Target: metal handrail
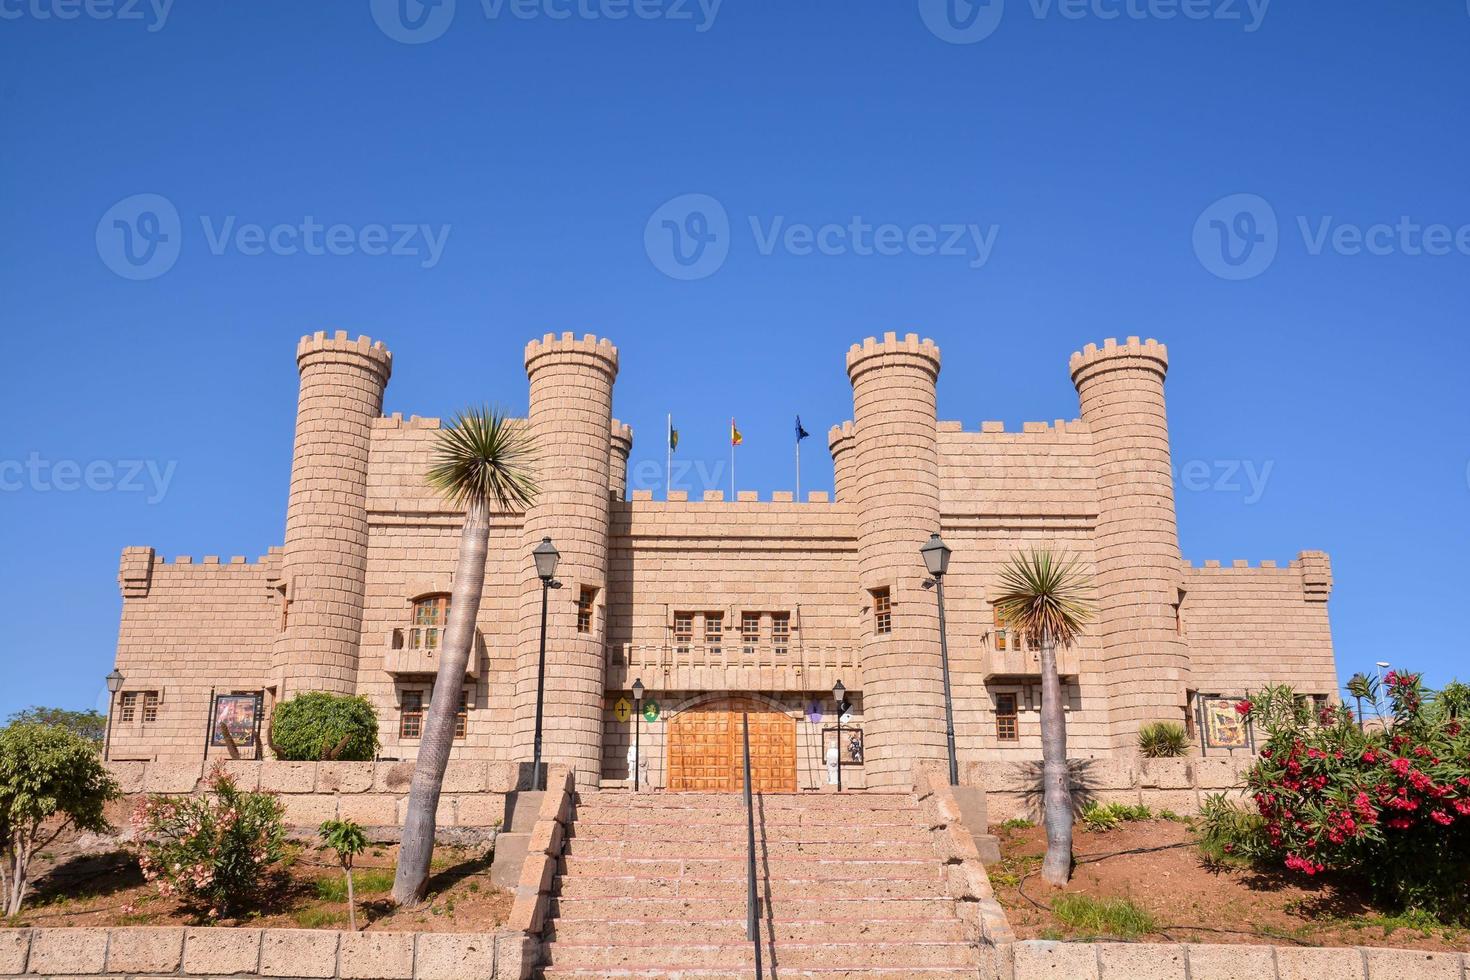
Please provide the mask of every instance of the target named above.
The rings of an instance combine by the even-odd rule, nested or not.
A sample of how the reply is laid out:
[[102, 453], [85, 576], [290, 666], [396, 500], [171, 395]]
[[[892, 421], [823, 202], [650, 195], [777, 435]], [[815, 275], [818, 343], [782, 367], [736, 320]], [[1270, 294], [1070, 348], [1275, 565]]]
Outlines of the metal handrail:
[[748, 713], [742, 713], [743, 738], [744, 796], [747, 819], [747, 841], [748, 851], [747, 874], [748, 887], [747, 902], [748, 907], [747, 922], [748, 937], [754, 942], [755, 977], [760, 980], [763, 974], [758, 912], [754, 823], [751, 785], [752, 779], [749, 734]]

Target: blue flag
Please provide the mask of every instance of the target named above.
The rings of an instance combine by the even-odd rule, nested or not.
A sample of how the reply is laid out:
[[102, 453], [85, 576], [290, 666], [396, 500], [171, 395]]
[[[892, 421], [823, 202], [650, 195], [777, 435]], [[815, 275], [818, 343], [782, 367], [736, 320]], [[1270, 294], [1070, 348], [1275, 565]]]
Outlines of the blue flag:
[[803, 427], [799, 415], [796, 417], [795, 426], [796, 440], [798, 442], [810, 435]]

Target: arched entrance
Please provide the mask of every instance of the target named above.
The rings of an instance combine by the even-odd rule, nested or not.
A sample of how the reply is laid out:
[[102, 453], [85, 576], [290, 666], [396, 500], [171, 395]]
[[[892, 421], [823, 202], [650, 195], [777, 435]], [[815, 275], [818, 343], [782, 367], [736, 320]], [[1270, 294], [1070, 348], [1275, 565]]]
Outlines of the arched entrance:
[[670, 720], [668, 732], [668, 787], [671, 791], [732, 792], [743, 790], [743, 719], [748, 712], [753, 792], [796, 792], [796, 732], [794, 720], [786, 714], [754, 699], [734, 697], [712, 700], [681, 711]]

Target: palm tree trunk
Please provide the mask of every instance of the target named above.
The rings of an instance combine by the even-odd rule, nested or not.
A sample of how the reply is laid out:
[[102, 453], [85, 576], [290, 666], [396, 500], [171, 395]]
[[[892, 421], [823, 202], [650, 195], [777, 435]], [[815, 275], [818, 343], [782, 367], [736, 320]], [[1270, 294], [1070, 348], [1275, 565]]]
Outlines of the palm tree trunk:
[[1042, 868], [1042, 879], [1055, 886], [1064, 886], [1069, 879], [1072, 866], [1073, 812], [1066, 744], [1066, 723], [1057, 663], [1055, 642], [1049, 634], [1041, 637], [1042, 706], [1043, 790], [1044, 822], [1047, 840], [1047, 849]]
[[467, 508], [450, 604], [450, 613], [434, 690], [430, 703], [411, 785], [392, 897], [399, 905], [416, 906], [425, 898], [435, 838], [437, 809], [454, 735], [459, 699], [474, 642], [477, 616], [484, 584], [489, 534], [489, 513], [484, 503], [473, 503]]
[[349, 906], [349, 919], [350, 929], [353, 933], [357, 931], [354, 886], [352, 871], [351, 867], [349, 866], [345, 869], [347, 882], [347, 894]]

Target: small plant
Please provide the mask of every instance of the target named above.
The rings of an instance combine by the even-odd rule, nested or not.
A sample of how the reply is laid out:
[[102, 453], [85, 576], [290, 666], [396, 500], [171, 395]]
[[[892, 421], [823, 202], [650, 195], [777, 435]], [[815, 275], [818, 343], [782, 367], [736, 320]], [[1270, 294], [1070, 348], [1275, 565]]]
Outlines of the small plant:
[[1265, 819], [1232, 802], [1223, 793], [1212, 793], [1204, 797], [1197, 829], [1197, 845], [1200, 853], [1207, 861], [1217, 864], [1247, 864], [1266, 846]]
[[1141, 753], [1146, 759], [1183, 758], [1188, 752], [1189, 740], [1183, 726], [1175, 722], [1160, 721], [1144, 725], [1139, 731], [1138, 742]]
[[1031, 828], [1035, 826], [1034, 822], [1026, 818], [1012, 818], [1005, 821], [1001, 824], [1001, 828], [1008, 831], [1022, 830]]
[[1096, 801], [1089, 801], [1082, 809], [1080, 817], [1086, 827], [1095, 832], [1103, 832], [1115, 829], [1123, 821], [1146, 821], [1153, 819], [1153, 813], [1148, 807], [1140, 804], [1133, 805], [1118, 803], [1101, 804]]
[[7, 918], [19, 914], [29, 888], [31, 861], [65, 831], [74, 828], [98, 833], [109, 828], [103, 812], [105, 803], [119, 796], [119, 790], [89, 739], [62, 726], [20, 722], [0, 730], [0, 894], [5, 902], [0, 908]]
[[378, 720], [372, 705], [364, 697], [339, 695], [323, 692], [306, 692], [278, 704], [271, 721], [270, 745], [281, 759], [293, 761], [372, 761], [378, 749]]
[[210, 775], [211, 795], [182, 797], [151, 796], [138, 805], [133, 818], [140, 851], [140, 865], [146, 880], [157, 882], [163, 897], [177, 896], [214, 918], [230, 915], [258, 900], [267, 868], [283, 856], [283, 807], [273, 794], [241, 791], [223, 767], [218, 765]]
[[1078, 894], [1065, 894], [1056, 901], [1052, 910], [1057, 919], [1069, 927], [1093, 936], [1105, 936], [1118, 939], [1130, 940], [1154, 933], [1157, 927], [1153, 915], [1146, 910], [1125, 899], [1098, 899]]
[[357, 932], [353, 871], [354, 859], [368, 848], [368, 841], [361, 827], [352, 820], [327, 820], [320, 825], [319, 833], [327, 847], [334, 851], [345, 874], [350, 931]]

